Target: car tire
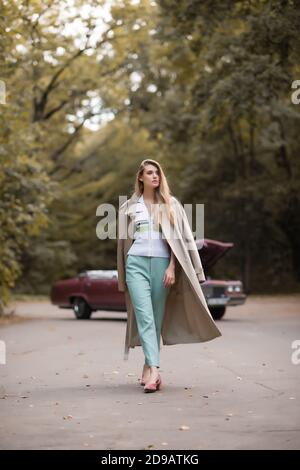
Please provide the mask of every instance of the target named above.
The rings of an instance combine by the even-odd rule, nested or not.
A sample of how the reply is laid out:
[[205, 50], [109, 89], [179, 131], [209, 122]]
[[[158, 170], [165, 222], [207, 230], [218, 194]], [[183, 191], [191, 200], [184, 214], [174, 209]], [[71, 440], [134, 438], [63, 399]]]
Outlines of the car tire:
[[210, 311], [212, 315], [213, 319], [218, 320], [219, 320], [224, 316], [226, 309], [226, 307], [212, 307], [211, 306]]
[[77, 319], [89, 319], [91, 316], [92, 311], [90, 307], [85, 300], [79, 297], [74, 299], [73, 304], [73, 310], [75, 315]]

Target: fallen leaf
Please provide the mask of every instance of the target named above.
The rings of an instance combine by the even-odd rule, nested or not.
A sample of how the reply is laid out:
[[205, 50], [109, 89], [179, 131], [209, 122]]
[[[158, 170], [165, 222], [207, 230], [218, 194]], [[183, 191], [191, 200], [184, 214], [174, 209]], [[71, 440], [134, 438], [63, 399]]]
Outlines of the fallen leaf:
[[63, 416], [64, 421], [65, 420], [68, 420], [73, 419], [73, 416], [69, 414], [70, 415]]

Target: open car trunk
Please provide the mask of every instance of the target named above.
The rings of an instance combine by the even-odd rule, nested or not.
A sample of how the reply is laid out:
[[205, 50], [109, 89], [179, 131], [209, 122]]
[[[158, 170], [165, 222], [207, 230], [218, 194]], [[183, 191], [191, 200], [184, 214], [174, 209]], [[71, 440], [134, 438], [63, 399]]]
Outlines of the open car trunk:
[[196, 240], [196, 245], [198, 249], [204, 271], [205, 272], [214, 266], [217, 261], [229, 250], [235, 245], [232, 243], [220, 242], [220, 241], [204, 238], [206, 239], [200, 239]]

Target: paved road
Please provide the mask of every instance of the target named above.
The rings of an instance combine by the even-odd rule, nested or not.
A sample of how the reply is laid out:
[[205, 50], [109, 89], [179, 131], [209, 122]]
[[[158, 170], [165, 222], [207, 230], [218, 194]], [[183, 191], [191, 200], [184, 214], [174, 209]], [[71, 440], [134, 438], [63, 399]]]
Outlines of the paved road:
[[0, 339], [6, 342], [7, 364], [0, 367], [0, 449], [7, 449], [220, 449], [300, 449], [300, 365], [292, 365], [292, 341], [300, 338], [300, 296], [252, 297], [248, 299], [246, 306], [229, 308], [223, 321], [217, 322], [224, 336], [207, 343], [188, 345], [164, 346], [161, 354], [163, 390], [152, 394], [145, 394], [137, 381], [143, 361], [141, 347], [130, 351], [129, 361], [123, 361], [123, 348], [125, 328], [124, 313], [99, 312], [89, 321], [76, 321], [69, 310], [60, 310], [46, 302], [17, 304], [17, 312], [29, 320], [0, 328]]

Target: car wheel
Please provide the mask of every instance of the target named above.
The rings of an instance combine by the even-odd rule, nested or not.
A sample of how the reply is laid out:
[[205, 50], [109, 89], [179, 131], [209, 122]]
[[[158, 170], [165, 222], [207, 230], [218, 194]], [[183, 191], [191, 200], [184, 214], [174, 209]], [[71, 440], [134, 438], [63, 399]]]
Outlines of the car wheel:
[[75, 298], [73, 302], [73, 310], [75, 315], [77, 319], [89, 319], [91, 315], [92, 311], [90, 307], [84, 299], [80, 298]]
[[224, 316], [226, 309], [226, 307], [212, 307], [211, 306], [210, 311], [212, 315], [213, 319], [218, 320], [219, 320]]

